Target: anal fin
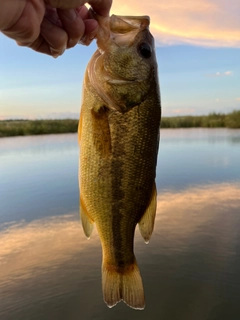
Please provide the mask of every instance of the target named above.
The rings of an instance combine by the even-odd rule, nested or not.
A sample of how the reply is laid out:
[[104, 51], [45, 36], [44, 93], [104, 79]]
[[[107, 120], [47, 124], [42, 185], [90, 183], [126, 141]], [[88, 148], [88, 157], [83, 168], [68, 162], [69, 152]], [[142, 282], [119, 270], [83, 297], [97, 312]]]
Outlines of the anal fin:
[[148, 243], [151, 237], [154, 227], [155, 218], [156, 214], [157, 200], [157, 194], [156, 185], [154, 181], [150, 202], [144, 214], [138, 224], [140, 232], [146, 244], [147, 243]]
[[85, 204], [82, 198], [80, 196], [80, 216], [82, 224], [83, 230], [87, 238], [89, 239], [93, 230], [94, 225], [94, 221], [90, 218], [85, 206]]

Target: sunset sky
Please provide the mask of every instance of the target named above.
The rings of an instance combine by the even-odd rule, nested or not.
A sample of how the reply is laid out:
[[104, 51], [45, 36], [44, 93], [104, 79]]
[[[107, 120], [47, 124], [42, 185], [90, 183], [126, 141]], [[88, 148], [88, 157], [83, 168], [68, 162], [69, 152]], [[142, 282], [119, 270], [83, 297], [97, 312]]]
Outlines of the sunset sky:
[[[240, 0], [185, 0], [181, 2], [174, 0], [149, 0], [141, 3], [137, 0], [128, 0], [124, 6], [122, 0], [113, 0], [112, 13], [119, 15], [149, 15], [151, 19], [150, 29], [156, 40], [156, 50], [158, 63], [163, 112], [163, 116], [192, 114], [190, 115], [206, 114], [213, 112], [227, 113], [240, 108]], [[78, 46], [65, 52], [63, 56], [56, 59], [47, 56], [16, 45], [13, 41], [0, 34], [0, 119], [17, 118], [78, 118], [80, 106], [83, 76], [86, 66], [96, 47], [95, 43], [88, 47]]]

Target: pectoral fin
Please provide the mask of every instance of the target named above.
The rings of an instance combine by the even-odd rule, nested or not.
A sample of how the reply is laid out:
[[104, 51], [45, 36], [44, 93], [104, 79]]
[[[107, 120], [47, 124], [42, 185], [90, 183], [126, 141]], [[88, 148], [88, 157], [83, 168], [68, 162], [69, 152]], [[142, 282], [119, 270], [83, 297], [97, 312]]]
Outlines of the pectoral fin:
[[108, 156], [111, 152], [111, 139], [109, 123], [108, 118], [108, 111], [103, 105], [98, 111], [92, 110], [92, 122], [93, 142], [96, 149], [101, 155], [103, 157], [104, 157]]
[[138, 225], [139, 225], [139, 229], [141, 234], [144, 239], [145, 243], [148, 243], [152, 234], [154, 226], [155, 216], [156, 216], [157, 198], [157, 192], [155, 182], [154, 184], [150, 201], [148, 206], [143, 216], [139, 222]]
[[80, 215], [83, 229], [86, 236], [89, 239], [93, 230], [94, 222], [89, 216], [89, 214], [88, 214], [83, 200], [80, 196]]

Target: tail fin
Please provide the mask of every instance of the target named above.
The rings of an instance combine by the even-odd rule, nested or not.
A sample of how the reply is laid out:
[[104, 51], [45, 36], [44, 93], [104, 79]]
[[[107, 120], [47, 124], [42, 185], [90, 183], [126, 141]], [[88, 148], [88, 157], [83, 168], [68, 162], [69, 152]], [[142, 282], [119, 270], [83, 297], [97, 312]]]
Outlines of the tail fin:
[[142, 280], [138, 266], [135, 261], [135, 263], [126, 268], [125, 272], [118, 272], [114, 266], [109, 266], [103, 263], [102, 268], [102, 282], [103, 296], [106, 303], [110, 308], [114, 306], [122, 300], [129, 306], [132, 308], [142, 310], [145, 306], [144, 292], [143, 287]]

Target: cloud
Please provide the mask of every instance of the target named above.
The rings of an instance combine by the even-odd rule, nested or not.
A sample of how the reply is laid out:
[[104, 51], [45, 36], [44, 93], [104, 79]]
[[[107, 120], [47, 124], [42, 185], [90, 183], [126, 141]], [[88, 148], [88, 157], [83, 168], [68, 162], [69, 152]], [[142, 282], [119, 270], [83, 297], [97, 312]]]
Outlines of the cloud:
[[179, 109], [175, 109], [171, 110], [171, 114], [180, 115], [190, 114], [195, 112], [195, 109], [193, 108], [181, 108]]
[[130, 0], [124, 4], [119, 0], [114, 0], [111, 12], [118, 15], [134, 15], [149, 15], [151, 18], [151, 30], [156, 39], [157, 45], [165, 45], [188, 44], [209, 47], [240, 47], [240, 22], [239, 18], [240, 6], [239, 0], [230, 0], [231, 4], [225, 0], [200, 0], [180, 2], [176, 0], [163, 0], [161, 1], [151, 0], [144, 2], [140, 2], [137, 0]]
[[49, 119], [79, 119], [79, 112], [67, 111], [65, 112], [55, 112], [47, 113], [43, 115], [39, 115], [38, 118], [39, 119], [46, 119], [46, 116]]
[[227, 71], [222, 74], [226, 76], [232, 75], [232, 71]]
[[240, 97], [235, 99], [237, 100], [235, 101], [240, 101]]
[[226, 71], [224, 72], [218, 72], [211, 74], [207, 74], [208, 77], [217, 77], [228, 76], [232, 76], [233, 74], [233, 72], [231, 71]]

